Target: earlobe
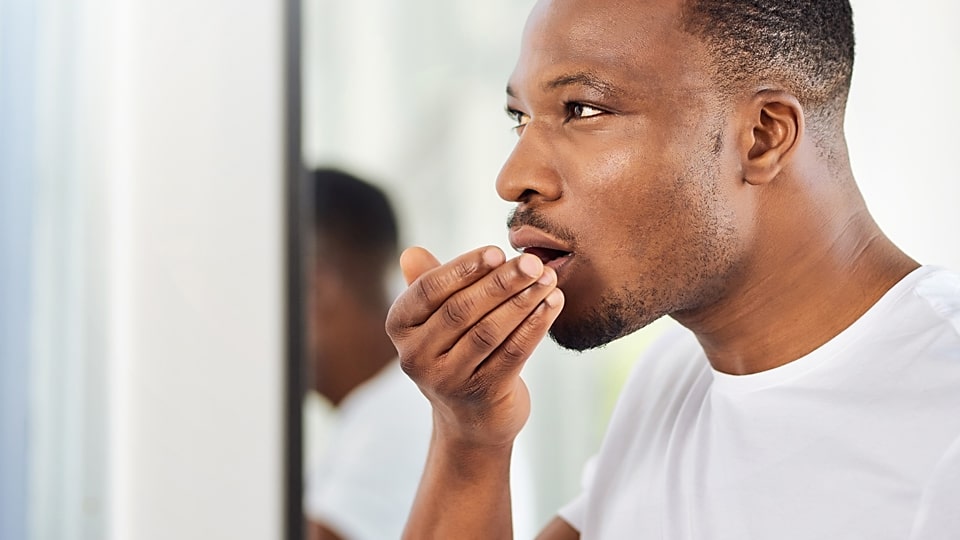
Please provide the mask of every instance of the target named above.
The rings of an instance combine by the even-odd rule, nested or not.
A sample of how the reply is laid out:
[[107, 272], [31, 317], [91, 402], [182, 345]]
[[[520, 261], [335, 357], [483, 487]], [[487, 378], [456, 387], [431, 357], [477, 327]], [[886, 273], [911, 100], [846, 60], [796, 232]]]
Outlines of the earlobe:
[[796, 97], [788, 93], [780, 91], [765, 90], [756, 94], [749, 104], [749, 122], [745, 131], [746, 141], [743, 163], [744, 180], [754, 186], [769, 183], [781, 172], [792, 157], [804, 132], [804, 119], [802, 107]]

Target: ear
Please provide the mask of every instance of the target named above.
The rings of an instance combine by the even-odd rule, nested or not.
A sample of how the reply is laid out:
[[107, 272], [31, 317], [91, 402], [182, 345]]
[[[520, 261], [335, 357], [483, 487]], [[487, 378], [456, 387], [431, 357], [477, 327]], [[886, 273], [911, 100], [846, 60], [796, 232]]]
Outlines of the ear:
[[805, 129], [803, 110], [797, 98], [787, 92], [775, 90], [761, 90], [746, 105], [746, 122], [742, 131], [742, 168], [745, 181], [753, 185], [761, 185], [771, 182], [784, 168], [795, 153]]

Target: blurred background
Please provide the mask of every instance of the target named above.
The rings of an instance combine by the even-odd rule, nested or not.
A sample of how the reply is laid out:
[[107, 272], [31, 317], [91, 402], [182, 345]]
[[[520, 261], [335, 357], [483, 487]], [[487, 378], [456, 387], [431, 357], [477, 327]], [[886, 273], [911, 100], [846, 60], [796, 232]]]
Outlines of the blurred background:
[[[390, 194], [401, 217], [404, 243], [427, 246], [443, 260], [484, 243], [507, 246], [504, 222], [509, 205], [497, 199], [492, 182], [516, 139], [503, 112], [505, 82], [513, 66], [530, 0], [287, 1], [0, 0], [0, 539], [119, 539], [285, 538], [301, 502], [289, 495], [290, 477], [311, 454], [291, 447], [322, 442], [325, 408], [321, 401], [307, 398], [303, 409], [291, 408], [289, 357], [297, 354], [296, 286], [295, 225], [286, 195], [296, 191], [296, 168], [333, 164], [369, 177]], [[960, 4], [948, 1], [853, 0], [859, 49], [846, 125], [854, 170], [874, 216], [893, 240], [920, 261], [960, 269], [960, 173], [954, 164], [960, 93]], [[519, 495], [518, 533], [527, 538], [578, 488], [580, 465], [596, 449], [617, 390], [631, 361], [670, 321], [664, 321], [599, 351], [573, 355], [545, 342], [524, 370], [535, 403], [530, 422], [519, 440], [517, 462], [528, 487]]]

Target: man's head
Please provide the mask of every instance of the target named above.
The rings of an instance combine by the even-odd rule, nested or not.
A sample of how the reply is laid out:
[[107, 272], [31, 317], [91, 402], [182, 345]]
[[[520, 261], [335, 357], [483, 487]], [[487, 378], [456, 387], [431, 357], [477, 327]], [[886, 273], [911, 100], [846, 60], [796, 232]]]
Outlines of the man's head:
[[[314, 212], [309, 250], [310, 286], [308, 307], [309, 319], [310, 354], [313, 359], [314, 386], [326, 395], [335, 393], [325, 388], [339, 380], [337, 372], [356, 366], [370, 359], [359, 358], [361, 348], [385, 338], [383, 323], [390, 302], [388, 279], [398, 254], [398, 227], [393, 209], [382, 191], [352, 175], [333, 169], [318, 169], [310, 173], [310, 186], [313, 194]], [[385, 359], [376, 358], [377, 363]]]
[[713, 81], [721, 91], [731, 96], [741, 93], [744, 87], [760, 87], [774, 84], [796, 96], [807, 114], [809, 128], [811, 123], [826, 130], [840, 128], [850, 85], [854, 60], [854, 39], [852, 10], [848, 0], [797, 0], [786, 2], [779, 0], [688, 0], [683, 8], [682, 28], [706, 42], [714, 69]]
[[794, 192], [794, 178], [843, 169], [847, 160], [842, 132], [842, 112], [852, 66], [852, 26], [846, 1], [794, 2], [791, 8], [763, 0], [744, 2], [709, 0], [543, 0], [534, 8], [525, 30], [520, 58], [508, 86], [508, 109], [518, 124], [519, 140], [496, 185], [502, 198], [519, 203], [510, 223], [512, 244], [536, 253], [557, 270], [567, 304], [550, 333], [559, 344], [578, 350], [598, 346], [627, 334], [664, 315], [703, 311], [748, 285], [757, 264], [790, 218], [777, 216]]
[[311, 177], [314, 204], [312, 258], [315, 269], [336, 275], [343, 286], [373, 310], [381, 310], [388, 302], [384, 295], [387, 275], [394, 265], [398, 252], [398, 229], [393, 209], [384, 193], [372, 185], [354, 176], [335, 169], [326, 168], [313, 171]]

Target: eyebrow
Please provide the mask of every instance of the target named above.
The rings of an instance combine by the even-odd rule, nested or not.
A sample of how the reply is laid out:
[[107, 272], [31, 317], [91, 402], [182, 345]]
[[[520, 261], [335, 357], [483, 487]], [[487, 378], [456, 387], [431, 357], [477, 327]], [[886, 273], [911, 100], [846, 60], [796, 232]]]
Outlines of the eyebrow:
[[[541, 87], [546, 90], [554, 90], [565, 87], [579, 85], [588, 87], [607, 95], [613, 95], [619, 93], [613, 85], [588, 72], [579, 72], [571, 74], [562, 75], [546, 82]], [[512, 87], [508, 84], [506, 88], [506, 95], [516, 98], [516, 94]]]

